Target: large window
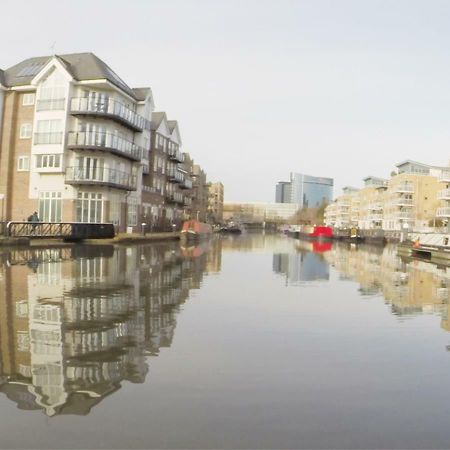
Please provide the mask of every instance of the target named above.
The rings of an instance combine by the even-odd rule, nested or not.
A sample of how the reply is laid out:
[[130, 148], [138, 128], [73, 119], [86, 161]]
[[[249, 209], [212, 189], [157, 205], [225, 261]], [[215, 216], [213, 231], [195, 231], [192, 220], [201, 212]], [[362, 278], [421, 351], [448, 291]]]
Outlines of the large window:
[[111, 194], [110, 197], [110, 222], [114, 224], [115, 225], [120, 225], [121, 207], [121, 196], [118, 194]]
[[66, 81], [61, 73], [55, 70], [50, 74], [42, 84], [39, 94], [39, 99], [37, 103], [37, 111], [48, 110], [62, 110], [65, 106], [65, 98], [67, 82]]
[[103, 204], [102, 193], [79, 192], [78, 195], [76, 206], [77, 221], [81, 222], [94, 223], [98, 223], [102, 222], [103, 210]]
[[61, 192], [39, 192], [39, 217], [41, 221], [46, 222], [61, 222], [61, 204], [62, 206]]
[[20, 133], [19, 135], [20, 139], [29, 139], [31, 138], [32, 130], [32, 124], [30, 123], [23, 123], [20, 127]]
[[35, 136], [35, 144], [58, 144], [62, 143], [62, 121], [58, 119], [56, 120], [37, 120], [37, 126]]

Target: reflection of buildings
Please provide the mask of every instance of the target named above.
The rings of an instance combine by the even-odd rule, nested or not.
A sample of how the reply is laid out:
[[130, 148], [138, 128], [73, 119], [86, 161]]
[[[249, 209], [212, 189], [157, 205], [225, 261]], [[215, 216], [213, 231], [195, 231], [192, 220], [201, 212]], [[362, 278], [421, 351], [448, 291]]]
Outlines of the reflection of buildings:
[[286, 275], [286, 284], [293, 285], [308, 281], [327, 280], [329, 279], [329, 264], [320, 253], [316, 253], [302, 250], [296, 253], [274, 253], [273, 258], [273, 272]]
[[394, 313], [403, 316], [421, 313], [440, 313], [442, 318], [441, 327], [450, 332], [449, 303], [450, 269], [440, 267], [424, 261], [406, 261], [397, 256], [396, 247], [388, 246], [384, 248], [357, 247], [344, 245], [333, 245], [333, 250], [325, 254], [325, 258], [340, 272], [342, 277], [357, 281], [360, 285], [361, 292], [367, 295], [382, 294]]
[[171, 346], [179, 305], [188, 298], [189, 290], [199, 286], [206, 267], [208, 251], [197, 257], [184, 258], [176, 245], [154, 245], [114, 249], [103, 245], [101, 250], [84, 247], [59, 248], [43, 250], [14, 251], [0, 255], [0, 380], [0, 389], [22, 409], [41, 409], [49, 416], [60, 414], [87, 414], [94, 405], [119, 388], [123, 379], [137, 384], [143, 382], [148, 371], [147, 356], [158, 354], [159, 348]]

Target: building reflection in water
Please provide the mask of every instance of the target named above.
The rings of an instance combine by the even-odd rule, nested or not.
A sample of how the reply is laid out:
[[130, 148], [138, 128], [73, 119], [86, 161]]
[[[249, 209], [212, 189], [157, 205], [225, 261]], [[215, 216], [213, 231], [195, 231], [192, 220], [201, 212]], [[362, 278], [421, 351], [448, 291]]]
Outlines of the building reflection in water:
[[324, 258], [323, 254], [332, 248], [332, 243], [308, 242], [299, 241], [297, 245], [297, 251], [293, 253], [274, 253], [273, 258], [273, 272], [285, 275], [286, 285], [299, 285], [305, 282], [312, 281], [329, 280], [329, 264]]
[[220, 241], [213, 241], [210, 248], [181, 248], [176, 244], [153, 245], [137, 247], [79, 246], [38, 250], [17, 250], [0, 253], [0, 390], [22, 410], [42, 409], [48, 417], [60, 414], [88, 414], [91, 408], [119, 388], [124, 380], [142, 384], [148, 372], [149, 355], [158, 355], [160, 348], [171, 346], [180, 305], [186, 301], [190, 290], [199, 288], [205, 273], [220, 272]]
[[450, 268], [439, 266], [429, 262], [402, 258], [398, 256], [395, 246], [377, 247], [355, 246], [343, 244], [333, 245], [333, 249], [325, 254], [327, 261], [339, 271], [341, 279], [350, 279], [356, 281], [360, 284], [360, 290], [363, 295], [372, 295], [381, 294], [384, 298], [386, 303], [391, 305], [392, 313], [404, 317], [426, 313], [433, 313], [441, 315], [441, 327], [450, 332], [449, 304]]

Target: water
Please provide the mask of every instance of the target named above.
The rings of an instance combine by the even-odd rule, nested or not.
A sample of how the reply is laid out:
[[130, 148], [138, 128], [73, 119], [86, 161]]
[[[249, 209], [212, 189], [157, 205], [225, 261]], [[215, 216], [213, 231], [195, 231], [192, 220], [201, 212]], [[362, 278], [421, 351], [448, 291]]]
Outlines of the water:
[[449, 270], [430, 263], [400, 260], [394, 247], [376, 248], [306, 244], [279, 236], [249, 235], [226, 237], [196, 248], [183, 249], [176, 243], [130, 247], [82, 246], [29, 250], [0, 251], [0, 448], [448, 448], [450, 444], [450, 370], [448, 300]]

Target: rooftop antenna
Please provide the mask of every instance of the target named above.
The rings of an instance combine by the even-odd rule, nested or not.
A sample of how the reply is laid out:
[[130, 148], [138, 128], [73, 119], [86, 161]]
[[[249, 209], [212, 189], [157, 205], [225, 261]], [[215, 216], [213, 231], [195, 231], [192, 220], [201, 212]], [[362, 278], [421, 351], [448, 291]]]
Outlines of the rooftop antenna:
[[55, 48], [56, 46], [56, 41], [54, 41], [50, 48], [53, 55], [56, 56]]

